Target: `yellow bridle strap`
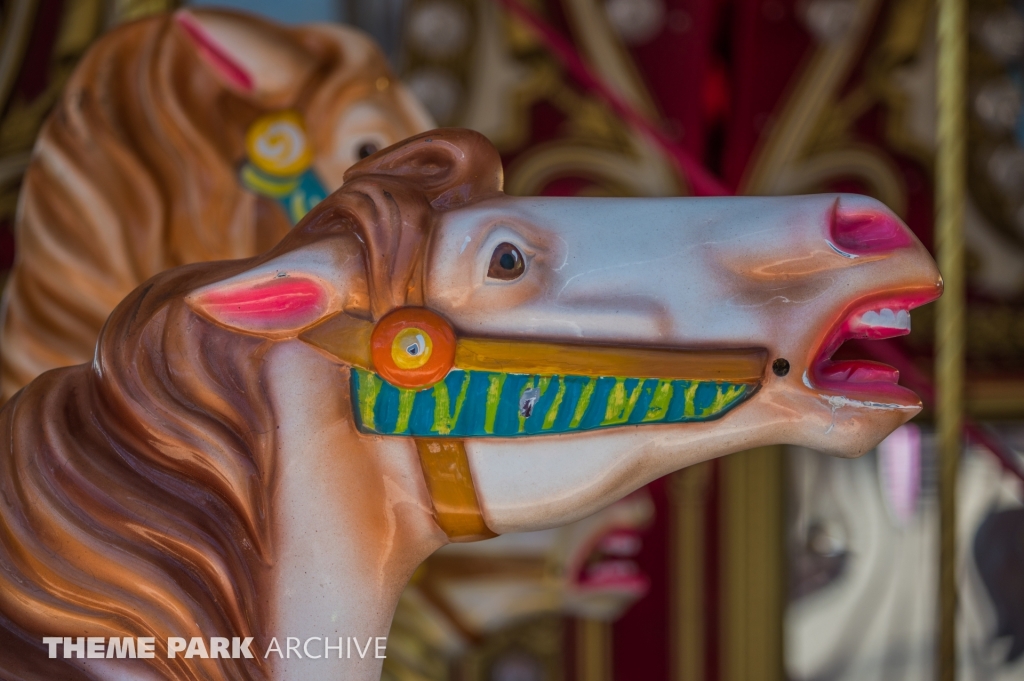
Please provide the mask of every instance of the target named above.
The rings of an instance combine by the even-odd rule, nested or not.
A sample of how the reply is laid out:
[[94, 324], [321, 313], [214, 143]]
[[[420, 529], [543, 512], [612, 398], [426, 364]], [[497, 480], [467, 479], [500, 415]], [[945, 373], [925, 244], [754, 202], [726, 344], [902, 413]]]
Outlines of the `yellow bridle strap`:
[[453, 542], [475, 541], [496, 536], [487, 526], [483, 518], [473, 482], [465, 447], [463, 441], [450, 439], [415, 439], [426, 484], [434, 509], [436, 522]]
[[371, 351], [371, 338], [375, 323], [342, 312], [327, 318], [299, 335], [300, 339], [327, 352], [350, 366], [373, 371]]
[[[462, 370], [544, 375], [611, 376], [640, 376], [659, 379], [705, 381], [721, 381], [752, 384], [762, 381], [767, 361], [767, 352], [764, 348], [712, 350], [651, 348], [586, 344], [470, 338], [457, 338], [454, 367]], [[370, 338], [375, 324], [340, 312], [299, 335], [301, 339], [324, 350], [353, 367], [374, 371], [370, 350]]]
[[458, 369], [542, 375], [613, 376], [642, 376], [648, 378], [701, 381], [726, 381], [734, 383], [757, 383], [762, 379], [768, 353], [763, 349], [739, 350], [689, 350], [645, 348], [531, 341], [479, 339], [466, 338], [457, 340], [455, 365]]

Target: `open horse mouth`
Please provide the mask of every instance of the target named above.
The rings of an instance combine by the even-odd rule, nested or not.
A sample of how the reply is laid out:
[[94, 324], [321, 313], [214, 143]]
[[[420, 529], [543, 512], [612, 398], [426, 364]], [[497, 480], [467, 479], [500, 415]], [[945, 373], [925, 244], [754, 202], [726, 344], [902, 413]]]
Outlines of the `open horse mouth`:
[[923, 291], [911, 291], [895, 294], [874, 295], [855, 302], [848, 307], [836, 325], [825, 335], [825, 339], [814, 355], [804, 381], [809, 387], [822, 389], [834, 395], [828, 400], [837, 406], [859, 406], [879, 408], [901, 408], [918, 406], [921, 402], [915, 392], [898, 384], [899, 373], [896, 368], [877, 362], [862, 360], [832, 360], [833, 356], [847, 340], [881, 340], [909, 334], [911, 327], [910, 310], [938, 299], [942, 288], [933, 288]]
[[572, 581], [579, 590], [589, 593], [602, 592], [612, 592], [623, 593], [639, 597], [646, 593], [651, 582], [635, 560], [643, 546], [641, 534], [637, 529], [624, 527], [612, 527], [603, 531], [586, 544], [573, 563]]

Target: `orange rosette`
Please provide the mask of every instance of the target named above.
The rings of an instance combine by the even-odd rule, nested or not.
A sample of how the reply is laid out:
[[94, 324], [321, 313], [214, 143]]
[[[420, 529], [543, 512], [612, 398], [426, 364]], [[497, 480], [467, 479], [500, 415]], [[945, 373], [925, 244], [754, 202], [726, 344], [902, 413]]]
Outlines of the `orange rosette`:
[[455, 334], [450, 324], [441, 316], [425, 308], [417, 307], [403, 307], [388, 313], [378, 321], [371, 334], [371, 354], [376, 372], [388, 382], [400, 388], [417, 389], [426, 387], [443, 380], [454, 365], [456, 342]]

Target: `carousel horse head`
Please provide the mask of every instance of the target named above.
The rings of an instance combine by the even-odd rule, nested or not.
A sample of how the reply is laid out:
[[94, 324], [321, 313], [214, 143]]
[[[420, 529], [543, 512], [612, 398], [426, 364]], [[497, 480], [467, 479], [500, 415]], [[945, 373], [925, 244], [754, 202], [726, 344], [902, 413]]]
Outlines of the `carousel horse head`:
[[391, 73], [379, 48], [363, 33], [334, 23], [285, 28], [249, 15], [224, 11], [192, 9], [134, 22], [111, 31], [97, 41], [79, 63], [40, 136], [23, 185], [16, 229], [18, 257], [4, 293], [2, 391], [3, 400], [44, 370], [88, 361], [102, 324], [118, 302], [143, 281], [165, 269], [192, 262], [249, 257], [273, 246], [312, 205], [341, 185], [345, 170], [363, 157], [432, 126], [428, 115]]
[[445, 543], [555, 526], [584, 517], [667, 472], [738, 450], [774, 443], [804, 444], [845, 456], [860, 455], [920, 409], [916, 396], [897, 385], [895, 371], [865, 362], [832, 362], [830, 356], [848, 338], [882, 338], [907, 332], [910, 309], [939, 296], [941, 283], [932, 259], [902, 223], [875, 201], [850, 195], [723, 199], [518, 199], [503, 195], [500, 159], [486, 138], [466, 130], [440, 130], [416, 136], [353, 165], [342, 188], [315, 207], [272, 251], [251, 260], [189, 265], [156, 276], [125, 299], [104, 326], [93, 363], [45, 374], [9, 402], [2, 415], [0, 581], [1, 642], [45, 636], [141, 636], [180, 637], [253, 636], [262, 652], [275, 636], [313, 643], [306, 655], [227, 659], [199, 656], [126, 661], [45, 658], [0, 657], [12, 677], [18, 666], [71, 664], [95, 677], [113, 676], [118, 664], [138, 664], [176, 678], [324, 678], [377, 678], [381, 660], [324, 657], [325, 637], [385, 635], [402, 587], [425, 557]]

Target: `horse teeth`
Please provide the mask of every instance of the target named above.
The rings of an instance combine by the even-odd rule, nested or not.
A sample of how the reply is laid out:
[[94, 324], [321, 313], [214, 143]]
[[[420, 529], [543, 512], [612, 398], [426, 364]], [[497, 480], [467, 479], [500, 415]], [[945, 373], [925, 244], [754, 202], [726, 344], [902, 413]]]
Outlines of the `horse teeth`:
[[908, 331], [910, 330], [910, 315], [908, 310], [901, 310], [895, 311], [890, 308], [884, 308], [880, 310], [870, 310], [862, 314], [858, 321], [864, 326], [876, 328], [893, 329]]

